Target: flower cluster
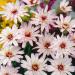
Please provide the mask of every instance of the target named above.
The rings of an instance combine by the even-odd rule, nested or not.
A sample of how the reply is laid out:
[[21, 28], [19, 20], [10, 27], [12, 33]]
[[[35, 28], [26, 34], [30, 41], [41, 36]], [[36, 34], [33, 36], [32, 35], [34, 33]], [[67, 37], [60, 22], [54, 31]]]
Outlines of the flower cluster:
[[[1, 10], [0, 11], [0, 22], [1, 20], [0, 27], [1, 27], [0, 30], [1, 30], [0, 35], [0, 75], [72, 75], [75, 71], [75, 67], [73, 63], [73, 62], [75, 58], [75, 20], [71, 15], [72, 10], [72, 6], [70, 5], [69, 1], [65, 0], [60, 0], [60, 4], [56, 7], [58, 8], [53, 8], [54, 3], [58, 1], [59, 0], [46, 1], [48, 0], [15, 0], [17, 1], [7, 0], [9, 1], [5, 4], [0, 6], [3, 9]], [[2, 22], [3, 20], [4, 18], [4, 23]]]

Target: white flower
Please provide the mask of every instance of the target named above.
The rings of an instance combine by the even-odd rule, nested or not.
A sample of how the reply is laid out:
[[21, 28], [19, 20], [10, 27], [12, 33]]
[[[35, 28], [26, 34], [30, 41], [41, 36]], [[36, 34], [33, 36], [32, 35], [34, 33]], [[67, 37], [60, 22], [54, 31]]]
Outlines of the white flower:
[[64, 17], [63, 15], [59, 15], [61, 16], [57, 19], [59, 20], [56, 20], [56, 25], [57, 23], [56, 27], [60, 28], [62, 32], [65, 30], [69, 31], [68, 32], [72, 31], [75, 26], [75, 19], [72, 20], [71, 16], [68, 16]]
[[73, 67], [71, 61], [72, 63], [72, 59], [66, 56], [64, 57], [59, 57], [58, 59], [54, 59], [50, 60], [51, 64], [52, 65], [48, 65], [47, 69], [50, 73], [51, 72], [53, 73], [50, 75], [73, 75], [69, 72], [74, 72], [75, 70], [74, 65]]
[[11, 67], [13, 66], [8, 66], [4, 67], [6, 66], [1, 66], [0, 71], [0, 75], [22, 75], [18, 73], [18, 69], [16, 68]]
[[44, 57], [39, 58], [39, 56], [37, 55], [31, 54], [31, 59], [30, 57], [26, 55], [25, 58], [26, 56], [26, 60], [22, 60], [21, 64], [22, 63], [21, 65], [22, 67], [27, 69], [27, 71], [23, 74], [26, 75], [48, 75], [43, 71], [45, 71], [46, 63], [45, 65], [46, 61]]
[[53, 42], [57, 44], [54, 46], [54, 50], [58, 51], [57, 52], [57, 57], [61, 55], [61, 56], [64, 55], [70, 55], [75, 53], [74, 45], [73, 40], [72, 42], [68, 36], [60, 36], [62, 37], [57, 36], [57, 39]]
[[48, 32], [50, 28], [50, 25], [48, 24], [54, 25], [54, 20], [56, 17], [54, 10], [52, 10], [48, 11], [48, 6], [46, 6], [45, 9], [43, 9], [40, 7], [37, 8], [37, 11], [39, 12], [33, 12], [35, 15], [35, 17], [31, 19], [32, 21], [31, 20], [32, 24], [38, 25], [41, 24], [41, 31], [45, 30], [44, 29]]
[[40, 4], [40, 0], [23, 0], [27, 5], [32, 6], [38, 4]]
[[23, 58], [22, 55], [24, 52], [19, 49], [21, 48], [13, 46], [12, 46], [8, 46], [6, 47], [1, 49], [0, 54], [0, 58], [1, 60], [4, 65], [6, 64], [10, 65], [11, 63], [11, 61], [15, 61], [20, 62], [20, 59]]
[[16, 46], [18, 46], [17, 40], [15, 40], [21, 38], [19, 37], [18, 36], [18, 29], [16, 25], [15, 24], [12, 28], [8, 27], [7, 27], [4, 29], [2, 31], [0, 35], [0, 44], [3, 44], [4, 47], [9, 45], [13, 45], [12, 44]]
[[30, 24], [27, 25], [26, 23], [23, 23], [21, 26], [19, 33], [19, 36], [22, 38], [18, 41], [21, 43], [22, 43], [22, 47], [26, 47], [25, 46], [28, 41], [32, 47], [33, 45], [33, 41], [35, 41], [36, 43], [37, 39], [35, 38], [40, 36], [39, 31], [38, 29], [40, 28], [36, 27], [35, 28]]
[[25, 12], [27, 12], [24, 8], [24, 6], [22, 4], [21, 6], [19, 2], [15, 2], [17, 3], [8, 3], [7, 5], [3, 6], [3, 9], [5, 10], [1, 11], [0, 10], [0, 14], [3, 14], [1, 15], [6, 17], [6, 19], [10, 20], [14, 20], [14, 23], [17, 23], [17, 21], [23, 22], [22, 21], [21, 17], [25, 15], [29, 15]]
[[67, 12], [72, 11], [72, 7], [70, 6], [69, 5], [69, 1], [63, 0], [62, 0], [60, 4], [60, 9], [62, 12], [67, 13]]
[[41, 55], [43, 53], [45, 55], [53, 55], [54, 51], [53, 49], [54, 45], [54, 39], [55, 39], [53, 35], [47, 34], [43, 35], [42, 37], [40, 37], [38, 42], [36, 42], [37, 45], [38, 46], [33, 49], [37, 48], [39, 50], [37, 50]]

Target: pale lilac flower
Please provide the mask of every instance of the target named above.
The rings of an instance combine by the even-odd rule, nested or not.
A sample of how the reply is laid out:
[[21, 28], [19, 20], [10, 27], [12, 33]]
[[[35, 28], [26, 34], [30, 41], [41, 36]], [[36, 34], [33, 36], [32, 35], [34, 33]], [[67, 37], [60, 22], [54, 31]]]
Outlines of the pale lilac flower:
[[28, 11], [24, 9], [24, 5], [20, 5], [20, 3], [18, 2], [15, 3], [9, 3], [4, 6], [3, 7], [4, 10], [2, 11], [0, 11], [0, 14], [2, 14], [2, 16], [5, 16], [7, 20], [14, 20], [14, 23], [17, 23], [17, 21], [22, 22], [21, 16], [22, 18], [24, 15], [28, 15], [27, 12]]
[[37, 12], [34, 12], [32, 11], [35, 15], [36, 16], [31, 19], [31, 23], [37, 25], [41, 25], [41, 31], [45, 30], [44, 29], [48, 32], [49, 32], [50, 26], [50, 24], [54, 26], [55, 24], [54, 25], [55, 20], [53, 20], [57, 18], [54, 10], [49, 10], [48, 12], [48, 6], [46, 6], [45, 9], [43, 9], [40, 7], [37, 8]]
[[37, 55], [31, 54], [31, 56], [30, 58], [27, 54], [25, 57], [26, 57], [26, 60], [22, 60], [21, 64], [22, 62], [21, 66], [26, 69], [28, 70], [23, 74], [26, 75], [48, 75], [43, 71], [46, 71], [45, 66], [46, 68], [46, 61], [44, 57], [39, 58], [39, 56]]
[[21, 38], [20, 40], [19, 38], [19, 43], [23, 43], [22, 44], [23, 49], [28, 41], [32, 47], [33, 45], [33, 41], [37, 42], [35, 41], [37, 41], [36, 37], [40, 37], [39, 31], [40, 32], [38, 29], [40, 29], [38, 27], [34, 27], [30, 24], [27, 25], [26, 23], [23, 23], [21, 26], [19, 33], [19, 35]]
[[58, 36], [57, 36], [56, 40], [53, 42], [57, 45], [54, 46], [54, 50], [58, 51], [57, 52], [56, 56], [57, 54], [57, 57], [65, 55], [70, 55], [75, 53], [75, 51], [74, 44], [72, 40], [70, 40], [69, 36], [60, 36], [62, 37]]
[[65, 17], [62, 15], [61, 14], [59, 18], [58, 16], [58, 20], [56, 20], [56, 25], [57, 23], [56, 27], [60, 28], [61, 32], [64, 32], [62, 31], [67, 30], [69, 32], [73, 31], [73, 28], [75, 28], [75, 19], [72, 19], [71, 16], [67, 16]]
[[41, 37], [40, 37], [38, 42], [36, 42], [37, 46], [33, 49], [37, 49], [37, 51], [39, 54], [43, 54], [42, 53], [46, 56], [47, 55], [54, 55], [52, 54], [56, 52], [55, 51], [53, 47], [54, 47], [54, 43], [55, 37], [54, 36], [49, 34], [50, 33], [47, 34], [46, 32], [46, 34]]
[[20, 58], [21, 59], [24, 57], [21, 55], [25, 53], [21, 50], [20, 49], [19, 47], [12, 46], [8, 46], [6, 47], [1, 49], [0, 54], [0, 58], [3, 64], [6, 65], [6, 64], [11, 65], [12, 60], [13, 61], [20, 62]]
[[18, 37], [18, 27], [15, 25], [14, 24], [12, 28], [8, 27], [5, 28], [5, 30], [4, 28], [0, 34], [0, 44], [3, 44], [4, 47], [10, 45], [14, 44], [12, 45], [17, 46], [18, 46], [17, 38], [18, 39], [21, 37]]
[[65, 13], [70, 12], [68, 11], [72, 11], [72, 7], [70, 6], [69, 5], [69, 1], [65, 0], [62, 0], [60, 4], [60, 10]]
[[18, 73], [18, 68], [15, 68], [11, 66], [1, 66], [0, 71], [0, 75], [20, 75], [22, 74]]
[[51, 64], [50, 66], [49, 64], [47, 68], [48, 72], [52, 72], [51, 75], [72, 75], [71, 72], [75, 72], [75, 67], [73, 66], [72, 65], [72, 59], [66, 56], [64, 57], [60, 57], [56, 59], [54, 58], [50, 60]]

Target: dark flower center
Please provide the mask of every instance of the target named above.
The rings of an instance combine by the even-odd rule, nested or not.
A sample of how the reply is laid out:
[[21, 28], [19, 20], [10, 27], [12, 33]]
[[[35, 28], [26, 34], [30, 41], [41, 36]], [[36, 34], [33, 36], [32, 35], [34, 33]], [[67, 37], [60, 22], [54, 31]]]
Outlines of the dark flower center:
[[34, 2], [34, 0], [29, 0], [31, 4], [35, 4], [37, 3], [38, 0], [35, 1], [35, 3]]
[[13, 53], [9, 51], [7, 52], [6, 53], [6, 57], [10, 57], [9, 58], [13, 57]]
[[9, 73], [5, 73], [4, 75], [9, 75]]
[[13, 38], [13, 35], [11, 34], [10, 34], [6, 37], [10, 40], [14, 39]]
[[47, 16], [41, 16], [42, 21], [45, 21], [47, 18]]
[[29, 32], [25, 32], [25, 36], [27, 37], [31, 37], [31, 33]]
[[17, 10], [15, 8], [12, 12], [12, 14], [16, 14], [17, 12]]
[[36, 71], [40, 68], [39, 67], [38, 64], [33, 64], [32, 67], [33, 70]]
[[48, 49], [51, 44], [47, 42], [48, 43], [45, 43], [44, 47]]
[[64, 65], [60, 64], [59, 66], [58, 64], [58, 69], [59, 71], [63, 71], [64, 69]]
[[65, 43], [61, 43], [60, 46], [60, 48], [64, 49], [66, 46], [66, 44]]

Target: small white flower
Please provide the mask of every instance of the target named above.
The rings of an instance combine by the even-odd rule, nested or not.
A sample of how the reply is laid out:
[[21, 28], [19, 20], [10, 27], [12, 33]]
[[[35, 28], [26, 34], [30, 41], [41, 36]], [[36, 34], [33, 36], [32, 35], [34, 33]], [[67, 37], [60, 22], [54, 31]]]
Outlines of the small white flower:
[[72, 20], [71, 16], [68, 16], [64, 17], [63, 15], [59, 15], [61, 16], [57, 19], [59, 20], [56, 20], [56, 24], [58, 25], [55, 26], [61, 29], [61, 33], [62, 32], [65, 30], [69, 31], [68, 32], [72, 31], [75, 26], [75, 19]]
[[22, 75], [18, 73], [18, 69], [16, 68], [11, 67], [13, 66], [8, 66], [4, 67], [6, 66], [1, 66], [0, 71], [0, 75]]
[[69, 1], [63, 0], [62, 0], [60, 4], [60, 9], [62, 12], [67, 13], [67, 12], [72, 11], [72, 7], [70, 6], [69, 5]]
[[28, 4], [26, 5], [32, 6], [36, 4], [40, 4], [40, 0], [22, 0], [26, 3]]
[[18, 29], [16, 25], [15, 24], [12, 28], [8, 27], [7, 27], [4, 29], [2, 31], [0, 35], [0, 44], [4, 44], [2, 45], [5, 46], [12, 45], [12, 44], [16, 46], [18, 46], [17, 39], [21, 38], [19, 37], [18, 36]]
[[22, 43], [22, 47], [26, 47], [25, 46], [28, 41], [32, 47], [33, 45], [33, 41], [35, 41], [36, 43], [37, 39], [35, 38], [40, 36], [39, 31], [38, 29], [40, 28], [36, 27], [35, 28], [30, 24], [27, 25], [26, 23], [23, 23], [21, 26], [19, 33], [19, 36], [22, 38], [18, 41], [21, 43]]
[[32, 24], [38, 25], [41, 24], [41, 31], [45, 30], [44, 29], [48, 32], [49, 32], [50, 26], [49, 24], [54, 25], [54, 19], [57, 18], [55, 13], [54, 10], [52, 10], [48, 11], [48, 6], [46, 6], [45, 9], [43, 9], [40, 7], [37, 8], [37, 11], [39, 12], [32, 12], [36, 15], [34, 16], [36, 17], [32, 18], [32, 22], [31, 20]]
[[72, 59], [66, 56], [67, 57], [60, 57], [57, 59], [53, 58], [55, 59], [50, 60], [51, 64], [50, 66], [48, 65], [47, 69], [50, 73], [51, 72], [53, 73], [50, 75], [73, 75], [70, 73], [75, 71], [74, 65], [73, 67], [71, 61], [72, 63]]
[[44, 57], [39, 58], [39, 56], [37, 55], [31, 54], [31, 59], [30, 57], [26, 55], [25, 58], [26, 56], [26, 60], [22, 60], [21, 64], [22, 63], [21, 65], [22, 67], [27, 69], [27, 71], [23, 74], [26, 75], [48, 75], [43, 71], [45, 71], [46, 63], [46, 61]]
[[57, 57], [61, 55], [61, 56], [64, 55], [70, 55], [75, 53], [74, 45], [73, 40], [72, 42], [68, 36], [60, 36], [62, 37], [57, 36], [57, 39], [53, 42], [57, 44], [54, 46], [54, 50], [58, 51], [57, 52]]
[[39, 53], [42, 54], [43, 53], [45, 55], [53, 55], [54, 51], [53, 49], [54, 45], [54, 39], [55, 39], [53, 35], [47, 34], [43, 35], [42, 37], [40, 37], [38, 42], [36, 42], [37, 45], [38, 46], [33, 49], [37, 48]]
[[1, 59], [3, 64], [5, 65], [6, 64], [10, 65], [11, 63], [11, 61], [15, 61], [20, 62], [20, 59], [23, 58], [22, 55], [24, 52], [19, 49], [21, 48], [13, 46], [8, 46], [6, 47], [1, 49], [0, 54], [0, 59]]
[[1, 11], [0, 10], [0, 14], [3, 14], [1, 15], [6, 17], [6, 19], [10, 20], [14, 20], [14, 23], [17, 23], [17, 21], [23, 22], [22, 21], [21, 17], [25, 15], [29, 15], [25, 12], [27, 12], [24, 8], [24, 6], [22, 4], [21, 6], [19, 2], [15, 2], [17, 3], [8, 3], [7, 5], [3, 6], [3, 9], [5, 10]]

